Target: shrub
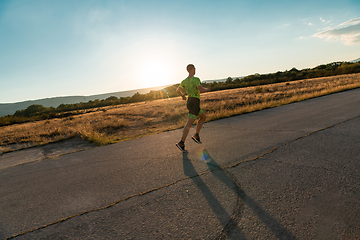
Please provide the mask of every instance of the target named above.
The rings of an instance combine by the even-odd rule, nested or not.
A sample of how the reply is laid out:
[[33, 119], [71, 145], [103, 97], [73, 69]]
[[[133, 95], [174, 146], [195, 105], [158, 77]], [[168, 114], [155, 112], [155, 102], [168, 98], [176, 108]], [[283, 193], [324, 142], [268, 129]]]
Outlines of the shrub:
[[262, 93], [263, 89], [261, 87], [257, 87], [255, 90], [255, 93]]

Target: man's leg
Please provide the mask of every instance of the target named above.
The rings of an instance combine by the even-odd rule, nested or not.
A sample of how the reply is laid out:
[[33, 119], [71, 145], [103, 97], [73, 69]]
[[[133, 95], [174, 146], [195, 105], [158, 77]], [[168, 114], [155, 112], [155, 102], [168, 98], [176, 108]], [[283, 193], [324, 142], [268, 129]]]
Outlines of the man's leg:
[[196, 132], [198, 135], [200, 131], [202, 127], [202, 126], [204, 123], [206, 119], [206, 115], [205, 112], [202, 112], [198, 117], [200, 118], [197, 124], [196, 128]]
[[185, 142], [185, 140], [188, 134], [191, 127], [195, 121], [197, 119], [191, 118], [189, 117], [186, 125], [183, 130], [183, 134], [181, 140], [181, 141]]

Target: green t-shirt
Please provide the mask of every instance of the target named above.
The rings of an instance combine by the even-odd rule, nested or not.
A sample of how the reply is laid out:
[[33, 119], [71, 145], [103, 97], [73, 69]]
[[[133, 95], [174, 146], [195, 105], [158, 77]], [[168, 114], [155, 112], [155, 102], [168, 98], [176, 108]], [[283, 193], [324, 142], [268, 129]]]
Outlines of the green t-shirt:
[[200, 79], [196, 77], [192, 76], [194, 77], [184, 79], [179, 86], [185, 89], [189, 97], [195, 97], [199, 99], [200, 99], [200, 92], [197, 87], [200, 85], [201, 85]]

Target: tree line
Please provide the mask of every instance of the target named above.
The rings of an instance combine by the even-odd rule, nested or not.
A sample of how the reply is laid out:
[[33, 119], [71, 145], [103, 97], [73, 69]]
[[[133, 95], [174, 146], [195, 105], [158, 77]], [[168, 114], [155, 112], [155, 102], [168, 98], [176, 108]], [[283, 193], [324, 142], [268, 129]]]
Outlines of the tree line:
[[233, 79], [230, 77], [224, 82], [215, 82], [207, 85], [212, 91], [253, 86], [263, 85], [275, 83], [286, 82], [298, 80], [314, 78], [332, 76], [346, 74], [356, 73], [360, 73], [360, 62], [355, 63], [343, 62], [335, 62], [328, 64], [324, 65], [320, 65], [316, 67], [311, 69], [309, 68], [301, 70], [294, 68], [283, 72], [279, 71], [275, 73], [265, 74], [255, 74], [239, 79], [240, 78]]
[[[145, 94], [136, 93], [130, 97], [119, 97], [112, 96], [106, 99], [102, 100], [97, 99], [93, 101], [83, 102], [72, 104], [62, 104], [57, 107], [45, 107], [41, 105], [32, 105], [25, 109], [16, 111], [13, 115], [8, 115], [0, 118], [0, 126], [4, 126], [19, 123], [56, 118], [60, 118], [69, 117], [75, 115], [83, 114], [90, 111], [84, 111], [91, 109], [107, 106], [124, 104], [168, 98], [177, 97], [176, 90], [179, 84], [175, 84], [161, 90], [151, 91]], [[360, 73], [360, 62], [355, 63], [343, 62], [336, 62], [324, 65], [320, 65], [311, 69], [309, 68], [301, 70], [294, 68], [283, 72], [279, 71], [275, 73], [265, 74], [258, 74], [250, 75], [246, 77], [233, 79], [229, 76], [225, 82], [202, 83], [205, 87], [209, 87], [212, 91], [253, 86], [264, 85], [273, 83], [286, 82], [298, 80], [354, 73]]]
[[31, 105], [25, 109], [16, 111], [13, 115], [8, 115], [0, 118], [0, 126], [4, 126], [13, 124], [43, 120], [58, 118], [70, 117], [76, 115], [87, 113], [93, 110], [87, 111], [90, 109], [98, 108], [108, 106], [124, 104], [128, 104], [138, 102], [169, 98], [177, 96], [176, 89], [180, 84], [176, 84], [165, 88], [161, 90], [154, 91], [144, 94], [136, 93], [130, 97], [121, 97], [111, 96], [106, 99], [101, 100], [97, 99], [95, 100], [91, 100], [87, 102], [83, 102], [71, 104], [61, 104], [57, 107], [45, 107], [42, 105], [37, 104]]

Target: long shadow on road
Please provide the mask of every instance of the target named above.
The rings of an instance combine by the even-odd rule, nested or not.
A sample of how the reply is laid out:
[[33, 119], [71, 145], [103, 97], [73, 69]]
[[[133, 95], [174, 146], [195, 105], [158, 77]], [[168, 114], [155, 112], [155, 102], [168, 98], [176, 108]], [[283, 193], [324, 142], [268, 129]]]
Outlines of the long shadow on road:
[[[213, 211], [223, 226], [223, 229], [227, 228], [227, 225], [232, 225], [231, 229], [236, 231], [241, 234], [241, 239], [246, 239], [246, 237], [242, 234], [235, 221], [227, 212], [211, 191], [206, 184], [201, 178], [195, 169], [191, 161], [188, 157], [188, 155], [185, 151], [183, 154], [183, 167], [185, 175], [189, 176], [192, 180], [197, 186], [200, 190], [208, 202]], [[231, 232], [224, 232], [224, 229], [219, 236], [214, 239], [222, 239], [227, 236]], [[227, 223], [223, 221], [224, 217], [226, 219], [231, 219]], [[225, 183], [229, 179], [224, 179], [223, 179]], [[234, 185], [229, 187], [234, 188]]]
[[[211, 173], [218, 179], [224, 183], [227, 187], [235, 192], [237, 197], [235, 207], [231, 214], [228, 214], [202, 179], [196, 171], [187, 153], [183, 153], [183, 165], [184, 173], [191, 178], [198, 187], [205, 197], [212, 209], [223, 226], [223, 229], [215, 239], [225, 239], [235, 235], [237, 239], [246, 239], [246, 236], [243, 234], [238, 226], [244, 209], [244, 204], [246, 204], [257, 216], [272, 232], [278, 239], [296, 239], [296, 237], [277, 221], [268, 213], [253, 199], [244, 192], [235, 176], [225, 169], [221, 168], [205, 149], [204, 151], [206, 156], [206, 162]], [[227, 223], [220, 220], [225, 218], [229, 219]]]

